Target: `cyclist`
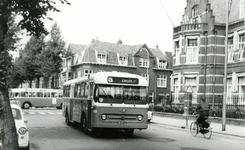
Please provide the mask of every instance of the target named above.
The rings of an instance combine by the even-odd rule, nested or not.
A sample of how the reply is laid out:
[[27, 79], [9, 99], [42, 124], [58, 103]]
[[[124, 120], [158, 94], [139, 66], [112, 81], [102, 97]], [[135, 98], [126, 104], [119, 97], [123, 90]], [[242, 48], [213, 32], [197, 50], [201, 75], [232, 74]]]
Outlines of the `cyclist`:
[[205, 122], [209, 115], [209, 108], [208, 104], [207, 104], [205, 99], [201, 99], [201, 103], [198, 105], [196, 109], [197, 113], [199, 113], [199, 117], [197, 118], [197, 122], [200, 126], [201, 124], [201, 130], [203, 130], [203, 128], [207, 128], [209, 125], [209, 124]]

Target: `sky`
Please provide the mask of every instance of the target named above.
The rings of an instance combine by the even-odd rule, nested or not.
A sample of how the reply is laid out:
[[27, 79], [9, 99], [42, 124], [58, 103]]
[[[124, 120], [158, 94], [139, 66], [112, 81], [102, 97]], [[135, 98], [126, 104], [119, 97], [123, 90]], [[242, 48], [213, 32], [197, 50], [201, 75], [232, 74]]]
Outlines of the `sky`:
[[130, 45], [146, 44], [150, 48], [155, 48], [158, 44], [160, 51], [168, 51], [172, 52], [173, 27], [179, 26], [186, 6], [186, 0], [68, 0], [72, 5], [64, 5], [60, 3], [55, 6], [63, 12], [59, 13], [47, 13], [54, 20], [52, 21], [44, 20], [46, 28], [50, 31], [51, 25], [57, 22], [60, 27], [64, 40], [69, 44], [81, 44], [86, 45], [91, 43], [92, 39], [99, 39], [99, 41], [104, 42], [117, 43], [118, 39], [122, 40], [123, 44]]

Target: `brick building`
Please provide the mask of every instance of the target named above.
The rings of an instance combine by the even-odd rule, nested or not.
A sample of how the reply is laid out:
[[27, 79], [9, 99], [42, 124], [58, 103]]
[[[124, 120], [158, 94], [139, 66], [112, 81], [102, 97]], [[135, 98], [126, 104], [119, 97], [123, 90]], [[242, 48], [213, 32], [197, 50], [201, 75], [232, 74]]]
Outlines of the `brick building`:
[[[224, 86], [224, 80], [225, 52], [226, 24], [227, 0], [186, 0], [186, 6], [181, 25], [173, 29], [173, 39], [174, 43], [173, 58], [172, 90], [173, 94], [173, 102], [177, 104], [182, 104], [185, 91], [190, 86], [192, 90], [192, 103], [196, 104], [200, 102], [200, 98], [206, 98], [211, 105], [216, 106], [221, 105], [223, 100]], [[227, 83], [227, 104], [235, 105], [240, 104], [245, 105], [245, 45], [244, 14], [244, 0], [232, 0], [229, 6], [230, 10], [229, 14], [228, 35], [228, 46]]]
[[92, 40], [92, 43], [88, 45], [74, 44], [69, 44], [68, 51], [70, 51], [75, 55], [66, 59], [65, 62], [62, 74], [64, 82], [68, 80], [88, 75], [90, 73], [94, 73], [104, 71], [111, 71], [126, 72], [140, 75], [144, 77], [148, 80], [149, 84], [149, 95], [152, 102], [157, 103], [168, 103], [170, 99], [170, 77], [172, 73], [172, 52], [163, 52], [158, 49], [158, 45], [156, 48], [148, 48], [146, 44], [135, 45], [133, 46], [123, 44], [121, 40], [116, 43], [101, 42], [98, 40]]

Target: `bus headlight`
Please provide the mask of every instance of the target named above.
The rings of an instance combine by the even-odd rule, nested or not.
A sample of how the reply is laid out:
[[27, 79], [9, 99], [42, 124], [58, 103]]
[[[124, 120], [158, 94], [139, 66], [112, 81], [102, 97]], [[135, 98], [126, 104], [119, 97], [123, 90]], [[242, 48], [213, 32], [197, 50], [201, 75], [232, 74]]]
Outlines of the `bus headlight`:
[[21, 127], [20, 129], [19, 127], [18, 133], [22, 135], [23, 135], [28, 131], [25, 127]]
[[101, 117], [102, 120], [106, 120], [107, 118], [108, 117], [104, 114], [102, 114]]
[[137, 117], [138, 121], [142, 121], [143, 120], [143, 116], [142, 115], [138, 115]]

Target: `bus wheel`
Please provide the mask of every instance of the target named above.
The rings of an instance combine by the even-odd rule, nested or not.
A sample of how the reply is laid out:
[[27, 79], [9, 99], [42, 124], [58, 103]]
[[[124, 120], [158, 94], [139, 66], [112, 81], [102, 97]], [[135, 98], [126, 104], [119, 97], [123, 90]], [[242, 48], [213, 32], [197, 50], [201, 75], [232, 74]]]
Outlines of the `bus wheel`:
[[125, 133], [130, 136], [133, 134], [134, 130], [135, 129], [125, 129]]
[[84, 114], [82, 117], [81, 125], [82, 123], [82, 129], [87, 135], [88, 133], [87, 120]]
[[68, 112], [66, 110], [65, 121], [68, 126], [71, 126], [72, 124], [72, 123], [69, 118]]
[[32, 105], [28, 102], [25, 102], [23, 105], [23, 109], [29, 109], [31, 106]]

